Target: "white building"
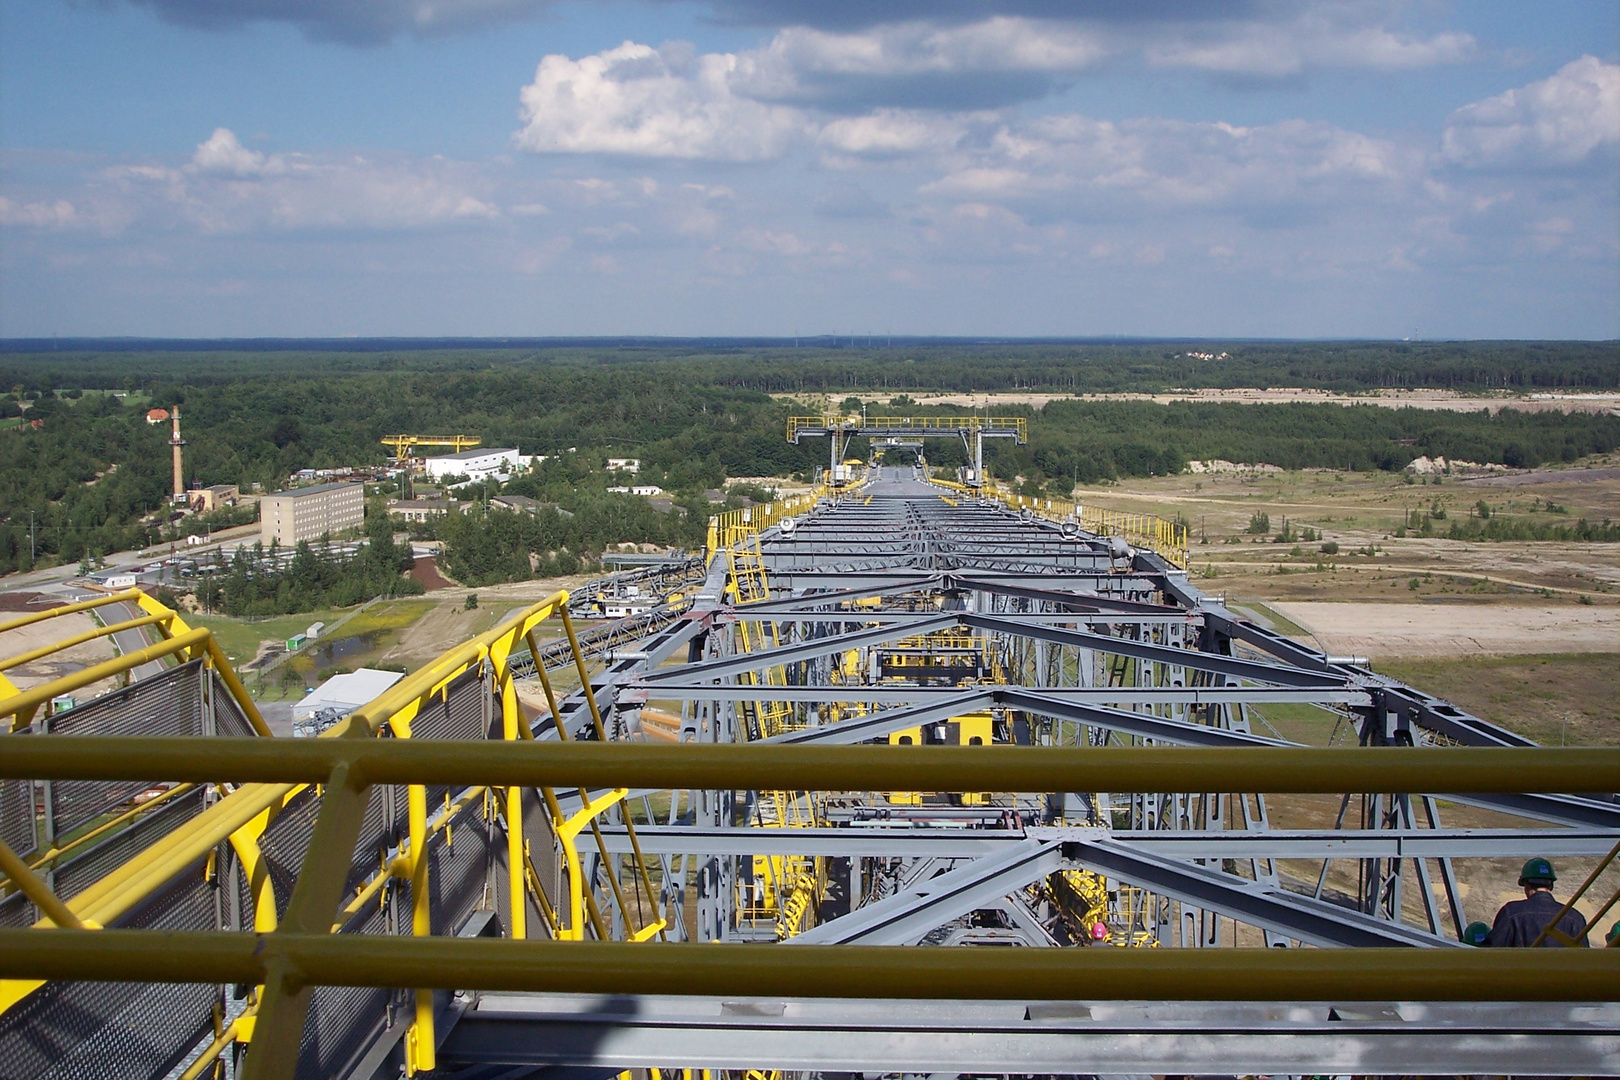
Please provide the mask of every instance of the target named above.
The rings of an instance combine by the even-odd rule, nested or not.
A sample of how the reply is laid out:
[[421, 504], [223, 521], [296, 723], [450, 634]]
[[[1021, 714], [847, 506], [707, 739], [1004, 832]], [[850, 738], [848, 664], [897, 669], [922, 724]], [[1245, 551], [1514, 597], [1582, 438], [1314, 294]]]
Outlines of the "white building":
[[330, 709], [344, 716], [379, 696], [402, 678], [403, 673], [365, 668], [360, 668], [354, 672], [333, 676], [298, 702], [293, 709], [294, 721], [306, 719], [323, 710]]
[[640, 459], [628, 458], [607, 458], [607, 469], [610, 471], [630, 473], [638, 473], [640, 468]]
[[630, 487], [630, 494], [640, 496], [646, 496], [650, 497], [664, 494], [664, 489], [657, 485], [636, 485]]
[[424, 465], [427, 475], [434, 480], [440, 480], [448, 476], [466, 475], [475, 480], [482, 479], [493, 474], [509, 474], [527, 466], [530, 461], [523, 457], [515, 447], [494, 449], [475, 449], [449, 455], [425, 458]]

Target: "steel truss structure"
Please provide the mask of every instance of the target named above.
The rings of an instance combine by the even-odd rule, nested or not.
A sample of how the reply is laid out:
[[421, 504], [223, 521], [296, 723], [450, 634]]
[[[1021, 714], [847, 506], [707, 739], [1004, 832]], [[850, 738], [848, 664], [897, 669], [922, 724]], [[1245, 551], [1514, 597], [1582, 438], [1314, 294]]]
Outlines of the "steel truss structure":
[[[852, 494], [807, 496], [717, 518], [705, 583], [683, 604], [576, 633], [562, 593], [448, 653], [318, 739], [271, 740], [207, 634], [134, 592], [161, 642], [112, 666], [173, 660], [163, 671], [47, 721], [34, 719], [61, 684], [0, 698], [13, 732], [1, 737], [0, 1076], [195, 1077], [236, 1067], [253, 1077], [613, 1075], [627, 1069], [797, 1073], [1122, 1075], [1166, 1072], [1599, 1074], [1620, 1071], [1620, 952], [1567, 949], [1492, 952], [1459, 946], [1465, 922], [1491, 914], [1465, 896], [1467, 860], [1535, 854], [1597, 860], [1620, 842], [1620, 751], [1544, 749], [1432, 696], [1254, 625], [1191, 586], [1174, 555], [1130, 542], [1176, 534], [1138, 522], [1105, 536], [1077, 508], [976, 496], [888, 468]], [[1335, 749], [1295, 745], [1265, 721], [1265, 706], [1308, 706], [1339, 723]], [[680, 746], [647, 744], [643, 713], [676, 716]], [[538, 682], [549, 708], [528, 716], [515, 693], [520, 679]], [[565, 639], [541, 649], [533, 629], [562, 618]]]

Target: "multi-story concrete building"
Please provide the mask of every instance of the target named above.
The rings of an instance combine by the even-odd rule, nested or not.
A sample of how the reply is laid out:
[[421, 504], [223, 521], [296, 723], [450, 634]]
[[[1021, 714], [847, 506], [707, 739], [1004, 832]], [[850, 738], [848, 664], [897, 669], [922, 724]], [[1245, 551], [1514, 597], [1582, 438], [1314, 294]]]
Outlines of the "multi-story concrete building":
[[260, 502], [261, 540], [267, 546], [276, 540], [283, 547], [289, 547], [301, 541], [318, 539], [323, 535], [361, 526], [364, 519], [364, 488], [362, 484], [331, 483], [265, 495]]

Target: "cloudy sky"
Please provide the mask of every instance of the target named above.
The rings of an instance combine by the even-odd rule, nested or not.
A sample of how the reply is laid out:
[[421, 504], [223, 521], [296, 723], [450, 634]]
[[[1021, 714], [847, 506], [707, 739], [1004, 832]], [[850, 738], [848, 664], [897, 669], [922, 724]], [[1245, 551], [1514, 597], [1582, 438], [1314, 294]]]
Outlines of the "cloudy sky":
[[603, 0], [0, 0], [0, 335], [174, 335], [930, 334], [1612, 338], [1620, 335], [1620, 7], [1611, 0], [1294, 0], [801, 0]]

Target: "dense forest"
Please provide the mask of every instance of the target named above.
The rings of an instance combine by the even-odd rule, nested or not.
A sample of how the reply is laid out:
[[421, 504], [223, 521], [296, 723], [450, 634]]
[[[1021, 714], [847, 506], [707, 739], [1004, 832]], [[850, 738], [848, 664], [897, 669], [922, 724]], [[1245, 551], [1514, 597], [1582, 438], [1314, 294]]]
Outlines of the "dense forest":
[[[0, 352], [0, 386], [10, 385], [0, 416], [0, 572], [27, 567], [33, 558], [71, 561], [160, 539], [196, 524], [170, 521], [163, 506], [169, 483], [168, 427], [143, 421], [149, 405], [182, 405], [188, 481], [281, 488], [297, 469], [382, 462], [381, 436], [402, 432], [462, 432], [553, 459], [508, 488], [557, 508], [530, 518], [474, 510], [442, 525], [456, 540], [448, 569], [474, 583], [514, 574], [519, 557], [537, 570], [563, 568], [614, 541], [698, 544], [709, 507], [701, 494], [734, 476], [809, 476], [824, 460], [825, 442], [787, 443], [782, 432], [793, 405], [766, 390], [835, 391], [914, 415], [965, 411], [910, 403], [905, 391], [933, 389], [1156, 390], [1178, 386], [1309, 386], [1352, 391], [1419, 384], [1471, 390], [1620, 387], [1620, 345], [1613, 343], [908, 344], [891, 348], [831, 349], [713, 343], [623, 343], [522, 349], [180, 350], [159, 353], [107, 348], [74, 352]], [[1520, 466], [1568, 460], [1620, 447], [1620, 417], [1501, 410], [1497, 415], [1325, 404], [1249, 405], [1058, 400], [1042, 408], [996, 407], [1031, 418], [1029, 446], [988, 445], [987, 466], [1001, 479], [1020, 477], [1025, 492], [1066, 493], [1072, 484], [1180, 471], [1191, 458], [1299, 466], [1397, 470], [1420, 454]], [[641, 458], [640, 482], [661, 485], [676, 501], [666, 514], [640, 500], [609, 495], [608, 455]], [[928, 448], [933, 462], [948, 466], [966, 461], [961, 445], [940, 439]]]
[[1620, 388], [1620, 342], [1295, 342], [1189, 341], [979, 342], [856, 338], [830, 348], [824, 338], [796, 346], [780, 341], [645, 340], [545, 343], [433, 343], [369, 339], [313, 344], [300, 342], [58, 343], [0, 342], [0, 385], [40, 391], [65, 387], [129, 389], [161, 383], [205, 385], [263, 377], [319, 378], [367, 373], [432, 373], [548, 369], [652, 371], [710, 386], [787, 393], [941, 391], [1157, 392], [1174, 388], [1301, 387], [1350, 392], [1395, 388], [1442, 388], [1466, 392]]
[[351, 556], [330, 556], [301, 541], [288, 559], [279, 559], [258, 545], [238, 547], [230, 561], [203, 576], [197, 590], [198, 600], [206, 610], [237, 616], [255, 616], [309, 612], [323, 608], [348, 606], [380, 596], [414, 595], [423, 592], [422, 584], [402, 575], [414, 565], [410, 548], [397, 546], [388, 517], [378, 506], [366, 522], [367, 544]]

